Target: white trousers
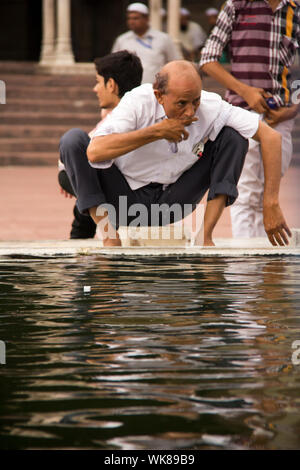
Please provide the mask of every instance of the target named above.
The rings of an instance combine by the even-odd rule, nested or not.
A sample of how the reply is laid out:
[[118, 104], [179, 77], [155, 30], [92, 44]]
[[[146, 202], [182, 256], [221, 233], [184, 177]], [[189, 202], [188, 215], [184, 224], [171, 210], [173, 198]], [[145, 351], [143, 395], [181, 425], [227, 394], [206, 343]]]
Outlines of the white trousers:
[[[234, 238], [243, 238], [262, 237], [266, 236], [263, 221], [263, 205], [264, 175], [263, 164], [261, 154], [260, 144], [251, 138], [249, 141], [249, 149], [245, 159], [243, 170], [238, 185], [239, 196], [231, 208], [232, 233]], [[293, 150], [291, 133], [294, 125], [294, 120], [290, 120], [280, 123], [273, 128], [282, 135], [282, 177], [290, 165], [292, 157]]]

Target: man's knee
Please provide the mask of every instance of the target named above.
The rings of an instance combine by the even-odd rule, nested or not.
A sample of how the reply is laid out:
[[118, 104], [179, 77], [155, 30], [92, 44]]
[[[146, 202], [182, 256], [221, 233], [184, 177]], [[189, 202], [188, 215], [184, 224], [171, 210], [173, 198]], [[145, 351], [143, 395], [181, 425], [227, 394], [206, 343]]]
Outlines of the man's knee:
[[89, 139], [88, 134], [81, 129], [77, 128], [73, 128], [66, 132], [61, 138], [59, 147], [61, 152], [64, 152], [71, 149], [75, 149], [79, 148], [83, 146], [87, 146], [89, 142]]
[[240, 153], [244, 156], [245, 156], [248, 150], [249, 144], [249, 140], [244, 138], [241, 134], [231, 127], [225, 126], [222, 130], [220, 134], [222, 134], [222, 138], [226, 140], [232, 147], [234, 149], [239, 153]]

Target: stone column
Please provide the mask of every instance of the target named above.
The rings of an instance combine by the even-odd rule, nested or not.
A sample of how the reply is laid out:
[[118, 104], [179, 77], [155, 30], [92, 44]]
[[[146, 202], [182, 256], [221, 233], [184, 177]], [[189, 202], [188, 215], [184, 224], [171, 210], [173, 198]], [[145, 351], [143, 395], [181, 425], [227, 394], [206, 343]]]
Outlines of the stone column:
[[149, 4], [150, 8], [150, 23], [152, 28], [158, 30], [162, 31], [162, 21], [161, 12], [162, 4], [162, 0], [150, 0]]
[[40, 59], [40, 65], [49, 65], [54, 63], [55, 57], [55, 9], [54, 0], [43, 0], [42, 9], [42, 27], [43, 31], [42, 36], [42, 45]]
[[181, 51], [179, 38], [180, 16], [181, 0], [168, 0], [167, 9], [167, 31], [170, 36], [171, 36], [181, 54]]
[[167, 31], [168, 33], [176, 43], [179, 43], [179, 26], [180, 22], [179, 18], [180, 14], [181, 0], [168, 0], [167, 13]]
[[70, 0], [57, 0], [57, 33], [56, 54], [56, 58], [55, 63], [59, 65], [70, 65], [74, 64], [74, 57], [72, 49], [71, 40], [71, 9]]

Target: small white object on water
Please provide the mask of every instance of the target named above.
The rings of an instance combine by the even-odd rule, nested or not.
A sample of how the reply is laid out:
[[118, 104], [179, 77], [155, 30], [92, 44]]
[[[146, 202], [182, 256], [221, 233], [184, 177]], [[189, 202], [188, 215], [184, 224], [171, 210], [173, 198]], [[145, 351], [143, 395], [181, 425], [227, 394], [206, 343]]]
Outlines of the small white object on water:
[[86, 294], [87, 293], [91, 291], [91, 286], [84, 286], [83, 290]]

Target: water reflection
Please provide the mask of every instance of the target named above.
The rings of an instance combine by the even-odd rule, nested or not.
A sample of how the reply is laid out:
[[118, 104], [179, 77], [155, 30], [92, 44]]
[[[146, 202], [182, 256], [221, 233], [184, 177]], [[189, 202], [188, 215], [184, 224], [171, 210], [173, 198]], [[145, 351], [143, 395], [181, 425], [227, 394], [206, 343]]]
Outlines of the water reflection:
[[[0, 448], [100, 448], [111, 449], [290, 448], [299, 448], [299, 368], [291, 364], [291, 343], [300, 337], [298, 314], [300, 303], [300, 260], [296, 258], [245, 258], [241, 259], [185, 258], [166, 258], [112, 259], [97, 256], [73, 259], [5, 261], [0, 264], [0, 337], [7, 344], [7, 366], [1, 368], [1, 397], [0, 412], [4, 425], [0, 432]], [[92, 286], [89, 295], [82, 292], [85, 285]]]

